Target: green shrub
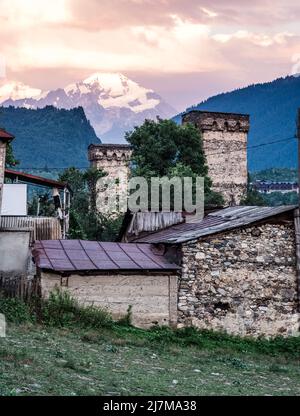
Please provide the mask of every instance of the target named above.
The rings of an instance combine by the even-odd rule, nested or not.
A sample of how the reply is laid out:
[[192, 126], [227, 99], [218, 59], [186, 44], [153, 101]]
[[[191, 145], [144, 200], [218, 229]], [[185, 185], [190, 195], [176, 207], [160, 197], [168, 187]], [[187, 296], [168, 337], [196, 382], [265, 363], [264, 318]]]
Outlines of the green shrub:
[[96, 328], [107, 327], [112, 326], [113, 322], [111, 315], [106, 310], [102, 309], [92, 306], [88, 306], [86, 307], [79, 307], [77, 311], [77, 322], [85, 327]]
[[50, 292], [48, 300], [43, 300], [41, 307], [42, 322], [47, 325], [54, 326], [67, 326], [73, 323], [75, 319], [76, 313], [77, 308], [78, 310], [78, 304], [76, 300], [71, 297], [67, 291], [62, 291], [58, 289], [53, 290], [55, 291]]
[[48, 299], [42, 301], [41, 314], [42, 312], [42, 322], [47, 325], [59, 327], [78, 325], [90, 328], [97, 328], [106, 327], [112, 325], [112, 319], [109, 313], [102, 309], [91, 306], [82, 306], [66, 291], [56, 289], [51, 292]]
[[26, 303], [18, 298], [10, 298], [0, 295], [0, 313], [4, 314], [7, 321], [15, 323], [34, 322], [36, 321], [36, 317], [32, 309], [30, 304]]

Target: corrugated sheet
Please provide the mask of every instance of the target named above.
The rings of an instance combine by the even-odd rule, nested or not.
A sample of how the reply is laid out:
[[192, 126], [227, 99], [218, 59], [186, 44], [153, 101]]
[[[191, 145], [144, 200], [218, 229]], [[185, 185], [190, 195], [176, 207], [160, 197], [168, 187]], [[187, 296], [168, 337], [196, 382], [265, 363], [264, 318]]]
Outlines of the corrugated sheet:
[[173, 225], [178, 224], [183, 222], [183, 217], [181, 212], [172, 212], [140, 212], [134, 213], [129, 227], [127, 231], [129, 235], [139, 235], [140, 232], [156, 231], [159, 230], [164, 229]]
[[12, 179], [17, 179], [24, 182], [28, 183], [32, 183], [44, 186], [44, 185], [52, 188], [55, 187], [59, 189], [70, 188], [67, 183], [61, 182], [54, 180], [34, 175], [23, 172], [17, 171], [10, 169], [5, 169], [5, 177]]
[[6, 129], [0, 128], [0, 139], [3, 140], [13, 140], [15, 136], [14, 136], [5, 130]]
[[149, 234], [148, 235], [134, 240], [135, 242], [144, 243], [180, 243], [192, 240], [204, 236], [228, 230], [245, 226], [286, 212], [293, 211], [297, 206], [262, 207], [261, 207], [238, 206], [224, 209], [210, 214], [201, 221], [197, 223], [186, 223], [170, 227], [168, 229]]
[[57, 271], [69, 271], [74, 272], [78, 271], [133, 270], [177, 270], [178, 266], [168, 262], [164, 256], [155, 251], [154, 247], [149, 244], [140, 244], [118, 243], [102, 242], [78, 240], [40, 240], [35, 243], [33, 254], [37, 266], [43, 269], [47, 269]]
[[41, 217], [19, 216], [0, 216], [0, 229], [22, 229], [26, 228], [31, 229], [31, 241], [43, 239], [58, 239], [62, 238], [62, 234], [61, 225], [59, 219], [54, 217]]

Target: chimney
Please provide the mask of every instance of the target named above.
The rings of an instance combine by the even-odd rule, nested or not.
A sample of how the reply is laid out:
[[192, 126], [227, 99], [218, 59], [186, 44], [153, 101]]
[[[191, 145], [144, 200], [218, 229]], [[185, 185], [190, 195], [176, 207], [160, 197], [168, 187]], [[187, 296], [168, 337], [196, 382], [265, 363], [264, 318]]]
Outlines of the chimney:
[[5, 170], [6, 156], [6, 151], [7, 143], [8, 143], [14, 139], [14, 136], [7, 132], [3, 129], [0, 128], [0, 214], [1, 216], [2, 196]]

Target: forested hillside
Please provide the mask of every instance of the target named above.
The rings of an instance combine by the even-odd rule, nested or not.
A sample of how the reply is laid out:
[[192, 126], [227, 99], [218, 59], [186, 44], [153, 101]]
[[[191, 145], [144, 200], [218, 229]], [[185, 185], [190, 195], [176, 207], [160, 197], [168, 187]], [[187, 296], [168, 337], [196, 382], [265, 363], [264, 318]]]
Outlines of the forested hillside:
[[[250, 171], [258, 171], [264, 169], [276, 167], [285, 167], [292, 168], [296, 166], [297, 160], [297, 143], [296, 139], [289, 139], [295, 135], [296, 129], [296, 120], [297, 110], [300, 106], [300, 77], [290, 76], [285, 78], [281, 78], [269, 83], [252, 85], [246, 88], [236, 90], [232, 92], [225, 93], [212, 97], [205, 101], [188, 109], [195, 109], [211, 111], [232, 112], [250, 114], [251, 124], [249, 136], [249, 143], [248, 158]], [[279, 142], [266, 146], [252, 147], [266, 143], [275, 142]], [[178, 123], [182, 119], [180, 114], [174, 118]]]
[[38, 169], [42, 170], [56, 168], [63, 168], [71, 166], [84, 167], [88, 166], [87, 152], [88, 144], [100, 142], [85, 115], [84, 110], [80, 107], [69, 110], [61, 109], [57, 109], [51, 105], [38, 110], [11, 107], [0, 107], [0, 125], [16, 136], [13, 142], [13, 148], [16, 158], [20, 160], [20, 164], [17, 168]]

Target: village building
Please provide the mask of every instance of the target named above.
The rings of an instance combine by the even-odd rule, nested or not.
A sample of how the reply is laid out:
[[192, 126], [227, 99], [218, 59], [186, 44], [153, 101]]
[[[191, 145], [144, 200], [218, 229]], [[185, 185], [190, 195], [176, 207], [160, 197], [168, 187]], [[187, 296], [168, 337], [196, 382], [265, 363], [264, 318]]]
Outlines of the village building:
[[[182, 123], [192, 123], [198, 128], [201, 134], [204, 152], [206, 156], [209, 171], [208, 173], [213, 183], [213, 190], [222, 194], [224, 198], [225, 206], [231, 206], [238, 205], [246, 193], [248, 181], [247, 160], [247, 146], [248, 134], [250, 126], [249, 115], [192, 110], [186, 113], [182, 117]], [[124, 144], [103, 144], [95, 145], [93, 144], [89, 146], [88, 153], [91, 166], [107, 172], [110, 179], [119, 179], [121, 184], [119, 186], [126, 188], [124, 185], [129, 178], [130, 170], [130, 159], [132, 152], [130, 145]], [[99, 197], [98, 209], [101, 211], [104, 208]]]
[[[4, 195], [0, 219], [0, 228], [16, 228], [31, 228], [31, 240], [42, 239], [55, 239], [66, 238], [69, 230], [69, 215], [72, 191], [67, 183], [6, 168], [4, 172], [6, 181], [3, 188], [3, 195]], [[51, 191], [56, 212], [55, 216], [44, 217], [39, 215], [39, 206], [35, 215], [28, 215], [27, 209], [28, 201], [28, 186], [34, 186], [47, 191]]]
[[[25, 287], [30, 286], [35, 273], [35, 269], [31, 259], [31, 249], [33, 244], [36, 239], [43, 239], [66, 238], [68, 232], [69, 220], [70, 196], [71, 190], [68, 184], [42, 177], [29, 174], [11, 169], [5, 168], [7, 144], [14, 139], [14, 136], [3, 129], [0, 129], [0, 289], [5, 290], [7, 289], [9, 293], [14, 293], [14, 288], [23, 293]], [[27, 185], [33, 185], [52, 191], [56, 214], [50, 217], [42, 217], [38, 215], [28, 215], [27, 208]]]
[[14, 138], [14, 136], [6, 131], [4, 129], [0, 128], [0, 214], [1, 216], [2, 196], [3, 192], [4, 176], [5, 170], [6, 156], [6, 152], [7, 144], [11, 142]]
[[92, 305], [106, 309], [111, 313], [114, 319], [124, 318], [131, 307], [133, 326], [148, 327], [155, 325], [177, 326], [177, 276], [179, 267], [175, 264], [168, 261], [160, 251], [150, 244], [129, 244], [75, 240], [51, 240], [49, 241], [36, 241], [33, 254], [37, 270], [36, 278], [42, 297], [47, 298], [52, 290], [59, 288], [67, 291], [83, 305]]
[[[300, 294], [298, 241], [299, 237], [299, 216], [295, 206], [271, 207], [251, 207], [239, 206], [216, 211], [209, 214], [201, 221], [193, 223], [182, 222], [165, 228], [153, 222], [151, 231], [149, 219], [137, 219], [137, 214], [132, 214], [131, 219], [123, 229], [122, 241], [129, 241], [133, 244], [153, 244], [161, 250], [169, 261], [176, 262], [181, 268], [181, 274], [178, 281], [178, 310], [177, 321], [178, 327], [195, 326], [203, 329], [216, 330], [244, 336], [259, 336], [294, 335], [299, 334], [299, 310]], [[148, 213], [139, 213], [142, 218]], [[158, 231], [152, 231], [157, 226]]]
[[213, 183], [213, 190], [223, 195], [226, 206], [231, 206], [238, 205], [245, 194], [247, 190], [248, 175], [247, 166], [247, 141], [250, 124], [249, 115], [192, 110], [186, 113], [182, 117], [182, 124], [191, 123], [197, 127], [201, 134], [203, 145], [203, 149], [206, 156], [208, 168], [208, 173]]
[[271, 194], [275, 192], [279, 192], [282, 194], [290, 193], [292, 192], [299, 193], [299, 186], [297, 182], [276, 182], [272, 181], [256, 180], [250, 184], [251, 188], [254, 189], [260, 193], [265, 194]]
[[[296, 206], [264, 207], [231, 206], [227, 208], [206, 210], [204, 219], [187, 220], [187, 213], [181, 212], [128, 212], [125, 217], [118, 241], [106, 243], [91, 241], [36, 238], [32, 251], [34, 275], [30, 274], [30, 286], [35, 288], [45, 299], [54, 288], [66, 290], [82, 304], [98, 306], [107, 309], [115, 319], [123, 318], [131, 309], [133, 324], [137, 326], [168, 325], [179, 328], [193, 326], [203, 329], [222, 331], [243, 336], [286, 336], [299, 335], [300, 288], [300, 214]], [[228, 205], [238, 204], [247, 187], [247, 164], [246, 151], [249, 116], [220, 113], [192, 112], [184, 116], [184, 122], [193, 122], [201, 130], [206, 154], [215, 189], [224, 195]], [[126, 145], [101, 145], [89, 146], [89, 158], [92, 166], [106, 171], [111, 179], [128, 179], [131, 148]], [[2, 258], [15, 258], [11, 251], [17, 245], [11, 240], [7, 245], [0, 231], [0, 251], [11, 249]], [[2, 182], [5, 173], [14, 180], [25, 179], [22, 172], [5, 171], [5, 157], [2, 152]], [[20, 250], [24, 249], [24, 260], [30, 258], [28, 243], [19, 238]], [[233, 159], [225, 157], [224, 153], [234, 154]], [[0, 263], [0, 277], [2, 282], [3, 270]], [[20, 233], [26, 230], [16, 228]], [[5, 229], [4, 238], [8, 235]], [[30, 180], [38, 181], [37, 177]]]
[[[90, 162], [90, 166], [97, 169], [101, 169], [106, 173], [109, 180], [114, 181], [113, 187], [115, 187], [115, 193], [119, 195], [127, 195], [127, 184], [130, 174], [130, 160], [132, 152], [130, 144], [101, 144], [97, 145], [93, 144], [88, 147], [88, 157]], [[96, 206], [100, 213], [107, 210], [99, 192], [103, 191], [100, 186], [97, 186], [96, 193], [97, 191], [96, 202]]]

